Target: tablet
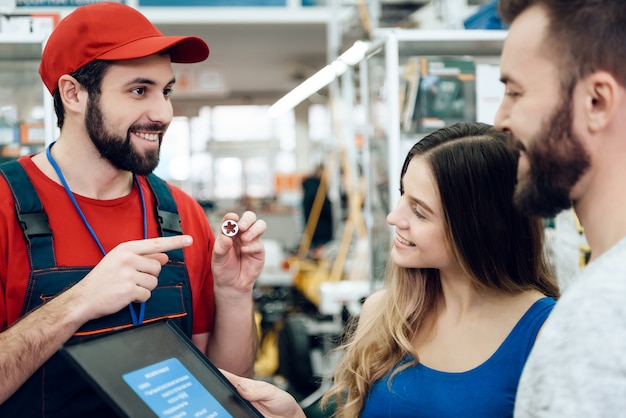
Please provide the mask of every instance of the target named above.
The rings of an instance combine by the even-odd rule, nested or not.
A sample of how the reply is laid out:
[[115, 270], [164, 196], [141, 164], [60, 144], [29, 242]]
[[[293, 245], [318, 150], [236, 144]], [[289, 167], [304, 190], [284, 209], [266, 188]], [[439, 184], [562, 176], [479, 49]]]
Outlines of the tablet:
[[236, 389], [176, 325], [169, 321], [159, 321], [115, 332], [78, 343], [68, 343], [59, 350], [79, 372], [122, 417], [161, 417], [165, 418], [188, 417], [217, 418], [264, 418], [257, 410], [237, 393]]

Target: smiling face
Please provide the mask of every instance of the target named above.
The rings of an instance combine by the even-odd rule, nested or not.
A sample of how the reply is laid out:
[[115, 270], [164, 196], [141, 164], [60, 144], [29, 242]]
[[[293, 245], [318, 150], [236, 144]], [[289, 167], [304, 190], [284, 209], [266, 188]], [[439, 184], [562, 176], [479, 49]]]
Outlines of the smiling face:
[[117, 168], [144, 175], [152, 172], [159, 162], [160, 143], [173, 115], [173, 109], [169, 99], [174, 81], [174, 76], [169, 57], [161, 55], [154, 55], [149, 57], [133, 60], [116, 62], [108, 68], [102, 82], [100, 96], [90, 96], [85, 117], [86, 128], [93, 143], [101, 155]]
[[501, 56], [501, 78], [505, 86], [505, 96], [496, 116], [496, 127], [511, 133], [520, 154], [518, 169], [518, 182], [514, 198], [517, 206], [525, 213], [531, 215], [552, 216], [571, 206], [571, 190], [589, 166], [589, 158], [574, 130], [573, 119], [573, 83], [563, 83], [555, 59], [547, 51], [543, 44], [548, 22], [545, 12], [540, 7], [531, 7], [516, 19], [511, 26]]
[[388, 215], [387, 220], [389, 224], [395, 227], [396, 232], [390, 256], [393, 262], [404, 268], [425, 268], [444, 269], [450, 266], [451, 258], [445, 238], [443, 212], [437, 186], [434, 180], [429, 166], [423, 157], [416, 156], [410, 162], [402, 179], [403, 193], [394, 210]]

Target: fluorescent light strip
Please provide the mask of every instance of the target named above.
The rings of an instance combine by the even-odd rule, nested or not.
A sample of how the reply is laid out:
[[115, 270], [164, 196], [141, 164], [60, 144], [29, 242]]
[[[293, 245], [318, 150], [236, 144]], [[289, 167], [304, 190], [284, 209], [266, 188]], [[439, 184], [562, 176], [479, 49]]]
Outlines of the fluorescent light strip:
[[370, 45], [368, 42], [360, 41], [356, 41], [351, 47], [330, 64], [321, 69], [292, 90], [276, 102], [269, 108], [268, 113], [269, 117], [277, 117], [292, 109], [300, 103], [315, 93], [331, 83], [339, 76], [347, 70], [349, 66], [355, 65], [363, 59]]

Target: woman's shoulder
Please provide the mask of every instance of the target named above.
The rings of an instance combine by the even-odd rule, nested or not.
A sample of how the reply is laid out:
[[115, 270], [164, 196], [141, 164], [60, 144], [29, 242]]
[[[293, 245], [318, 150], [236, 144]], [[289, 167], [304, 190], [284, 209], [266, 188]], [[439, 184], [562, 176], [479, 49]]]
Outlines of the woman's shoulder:
[[387, 291], [388, 290], [382, 289], [376, 291], [368, 296], [364, 302], [361, 308], [360, 316], [360, 320], [362, 321], [372, 317], [376, 313], [380, 312], [385, 302]]
[[511, 296], [508, 298], [504, 298], [501, 307], [503, 310], [507, 311], [514, 317], [521, 318], [526, 313], [530, 311], [554, 305], [555, 301], [552, 297], [549, 297], [536, 290], [529, 290]]
[[363, 307], [368, 309], [371, 308], [377, 308], [381, 306], [386, 298], [387, 294], [387, 289], [381, 289], [374, 292], [368, 296], [363, 304]]

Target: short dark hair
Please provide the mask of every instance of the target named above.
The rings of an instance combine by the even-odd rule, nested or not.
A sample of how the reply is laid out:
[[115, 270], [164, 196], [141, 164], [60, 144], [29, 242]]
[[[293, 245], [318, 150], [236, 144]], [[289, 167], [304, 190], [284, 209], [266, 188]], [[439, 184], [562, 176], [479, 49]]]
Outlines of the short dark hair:
[[576, 81], [598, 70], [603, 70], [612, 74], [622, 86], [626, 86], [626, 67], [623, 62], [626, 55], [626, 1], [622, 0], [499, 0], [498, 11], [504, 22], [511, 23], [523, 12], [533, 6], [541, 7], [546, 11], [549, 23], [545, 37], [544, 52], [555, 59], [562, 78], [561, 83], [564, 88], [574, 85]]
[[[97, 98], [101, 93], [101, 87], [103, 78], [106, 72], [112, 63], [112, 61], [97, 60], [89, 63], [72, 73], [71, 76], [74, 78], [86, 89], [91, 100]], [[57, 117], [57, 127], [63, 128], [65, 112], [58, 86], [53, 95], [55, 113]]]

